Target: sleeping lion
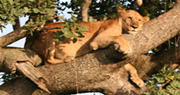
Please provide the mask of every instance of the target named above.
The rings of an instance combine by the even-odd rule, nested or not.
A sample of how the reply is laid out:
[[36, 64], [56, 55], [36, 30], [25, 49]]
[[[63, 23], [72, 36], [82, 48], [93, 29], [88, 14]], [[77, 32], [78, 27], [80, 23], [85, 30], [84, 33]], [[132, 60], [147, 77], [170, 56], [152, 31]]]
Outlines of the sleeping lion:
[[[121, 51], [125, 53], [126, 54], [131, 52], [131, 48], [129, 44], [125, 39], [120, 36], [124, 33], [131, 34], [137, 33], [143, 25], [145, 23], [149, 21], [149, 17], [142, 17], [138, 12], [131, 10], [127, 10], [127, 11], [121, 8], [118, 8], [118, 15], [115, 17], [111, 19], [103, 21], [91, 22], [86, 22], [80, 23], [80, 26], [87, 26], [87, 30], [91, 31], [89, 32], [82, 32], [85, 37], [81, 38], [78, 38], [82, 41], [78, 41], [74, 44], [71, 38], [65, 38], [63, 43], [58, 43], [54, 40], [53, 36], [54, 32], [59, 31], [61, 30], [59, 29], [55, 29], [45, 30], [41, 33], [38, 36], [33, 43], [31, 47], [34, 50], [39, 54], [43, 56], [45, 60], [45, 63], [55, 64], [67, 62], [74, 59], [76, 57], [86, 54], [91, 51], [96, 50], [100, 48], [104, 48], [110, 45], [110, 44], [117, 43], [120, 45], [119, 51]], [[130, 73], [132, 81], [138, 85], [140, 87], [144, 86], [144, 82], [138, 77], [136, 69], [131, 65], [127, 64], [124, 66], [129, 73]], [[63, 27], [64, 22], [57, 22], [55, 23], [50, 23], [45, 25], [46, 28], [61, 27]], [[28, 43], [28, 39], [27, 37], [27, 41]]]

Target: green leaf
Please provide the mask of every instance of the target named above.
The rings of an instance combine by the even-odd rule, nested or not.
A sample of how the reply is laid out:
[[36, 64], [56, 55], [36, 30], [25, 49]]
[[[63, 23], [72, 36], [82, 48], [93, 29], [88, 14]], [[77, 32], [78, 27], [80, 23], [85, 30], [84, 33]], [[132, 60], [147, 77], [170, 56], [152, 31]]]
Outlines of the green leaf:
[[72, 38], [73, 37], [73, 33], [69, 31], [68, 31], [64, 33], [64, 36], [67, 38]]
[[74, 12], [66, 12], [69, 14], [74, 14]]
[[163, 90], [160, 90], [158, 93], [158, 95], [171, 95], [165, 92], [167, 91]]
[[96, 22], [97, 20], [98, 19], [94, 19], [91, 15], [89, 18], [89, 22]]
[[77, 38], [74, 38], [73, 41], [73, 43], [77, 42]]
[[62, 37], [60, 37], [57, 39], [55, 40], [58, 42], [63, 43], [63, 42], [65, 38], [63, 35]]
[[13, 0], [8, 0], [11, 5], [13, 5]]
[[85, 26], [81, 26], [79, 27], [79, 31], [83, 32], [82, 31], [84, 32], [87, 28], [86, 24]]
[[55, 11], [51, 9], [47, 9], [48, 14], [52, 15], [55, 14]]
[[15, 14], [16, 13], [15, 9], [12, 9], [11, 11], [11, 15]]
[[53, 36], [55, 37], [59, 37], [64, 34], [64, 33], [60, 31], [56, 31], [58, 32], [55, 32]]
[[24, 7], [24, 11], [26, 14], [29, 10], [28, 7]]
[[33, 12], [35, 13], [39, 13], [40, 12], [39, 9], [35, 8], [33, 8]]
[[75, 21], [77, 21], [77, 17], [73, 16], [72, 15], [72, 20]]
[[174, 76], [168, 76], [164, 79], [167, 80], [173, 80], [174, 78]]

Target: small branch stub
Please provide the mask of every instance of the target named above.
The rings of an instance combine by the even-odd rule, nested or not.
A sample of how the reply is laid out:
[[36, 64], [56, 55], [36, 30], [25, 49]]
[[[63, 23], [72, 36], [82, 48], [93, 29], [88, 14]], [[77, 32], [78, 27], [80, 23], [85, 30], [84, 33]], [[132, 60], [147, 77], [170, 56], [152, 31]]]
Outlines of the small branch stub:
[[38, 87], [47, 92], [50, 93], [48, 89], [46, 88], [46, 84], [43, 82], [49, 83], [47, 79], [44, 77], [43, 77], [42, 73], [35, 68], [29, 61], [25, 61], [23, 62], [19, 62], [15, 64], [17, 68], [18, 71], [23, 74], [30, 79], [36, 84], [38, 85]]

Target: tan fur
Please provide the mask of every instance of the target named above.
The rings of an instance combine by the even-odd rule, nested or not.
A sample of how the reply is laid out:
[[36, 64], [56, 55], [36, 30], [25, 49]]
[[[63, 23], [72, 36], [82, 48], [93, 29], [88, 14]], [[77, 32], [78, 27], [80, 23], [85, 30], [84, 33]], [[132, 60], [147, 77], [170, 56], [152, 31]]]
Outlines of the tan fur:
[[[118, 11], [119, 15], [109, 20], [104, 21], [90, 22], [83, 22], [79, 24], [83, 26], [87, 25], [87, 30], [90, 30], [90, 32], [85, 32], [82, 34], [86, 37], [79, 39], [82, 41], [78, 41], [74, 44], [71, 39], [66, 38], [63, 43], [57, 43], [53, 38], [53, 33], [61, 29], [57, 29], [45, 30], [41, 33], [38, 36], [35, 40], [31, 47], [31, 48], [44, 57], [45, 57], [45, 62], [53, 64], [55, 64], [70, 61], [76, 57], [84, 55], [93, 50], [97, 50], [99, 48], [104, 48], [114, 43], [119, 43], [120, 47], [120, 49], [119, 50], [124, 52], [125, 53], [129, 53], [131, 52], [131, 48], [129, 44], [125, 39], [121, 37], [122, 33], [137, 33], [144, 23], [145, 23], [150, 20], [149, 19], [148, 17], [143, 17], [138, 13], [137, 12], [132, 10], [128, 10], [126, 11], [119, 7]], [[46, 24], [45, 26], [46, 28], [61, 27], [63, 27], [63, 22], [57, 22], [55, 23]], [[129, 72], [132, 72], [134, 71], [130, 71], [128, 68]]]

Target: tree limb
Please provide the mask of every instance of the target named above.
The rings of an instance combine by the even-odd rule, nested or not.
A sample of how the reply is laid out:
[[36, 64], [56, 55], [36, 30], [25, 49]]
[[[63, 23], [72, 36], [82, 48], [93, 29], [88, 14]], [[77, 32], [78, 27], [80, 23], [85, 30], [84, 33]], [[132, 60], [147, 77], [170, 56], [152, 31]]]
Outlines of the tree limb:
[[21, 27], [20, 26], [19, 18], [18, 17], [15, 21], [15, 23], [17, 24], [13, 25], [13, 30], [15, 30]]
[[90, 5], [92, 0], [84, 0], [84, 2], [81, 7], [82, 21], [84, 22], [88, 22], [88, 15], [89, 17], [88, 13], [88, 9]]
[[0, 42], [1, 40], [0, 47], [4, 47], [22, 38], [28, 35], [29, 33], [29, 31], [26, 31], [22, 32], [22, 31], [24, 27], [21, 27], [8, 34], [4, 36], [0, 37]]

